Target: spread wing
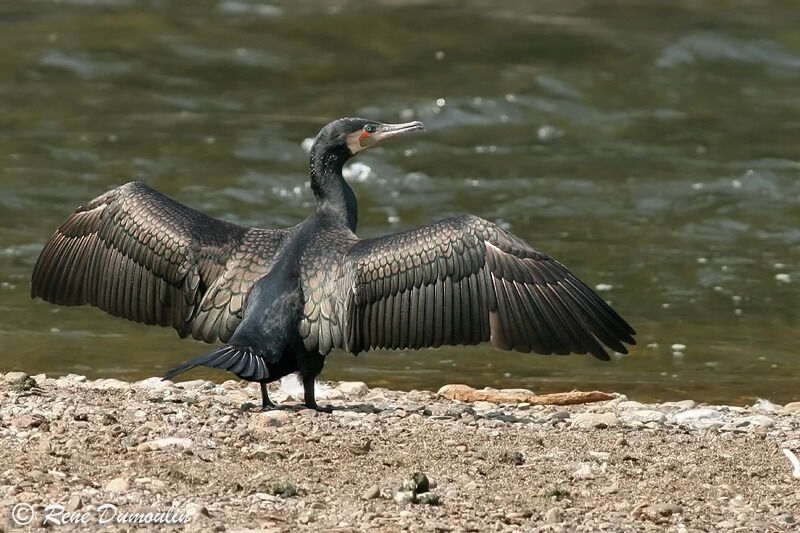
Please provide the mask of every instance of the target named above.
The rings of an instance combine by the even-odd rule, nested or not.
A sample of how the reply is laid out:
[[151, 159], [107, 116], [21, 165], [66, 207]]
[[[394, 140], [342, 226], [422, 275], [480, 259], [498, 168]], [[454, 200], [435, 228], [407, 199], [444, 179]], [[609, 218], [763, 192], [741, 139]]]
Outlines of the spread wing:
[[487, 341], [502, 349], [549, 354], [590, 353], [601, 359], [610, 358], [602, 344], [621, 353], [628, 353], [623, 343], [635, 344], [633, 329], [602, 299], [557, 261], [533, 249], [512, 234], [485, 220], [471, 215], [445, 220], [419, 229], [355, 243], [346, 255], [339, 283], [344, 310], [342, 347], [354, 353], [372, 348], [414, 348], [477, 343]]
[[182, 336], [192, 335], [207, 342], [227, 341], [240, 321], [245, 297], [252, 284], [269, 270], [273, 257], [289, 230], [268, 230], [245, 227], [218, 220], [183, 205], [141, 183], [132, 182], [111, 190], [76, 210], [49, 239], [38, 259], [32, 275], [32, 295], [60, 305], [93, 305], [113, 315], [148, 324], [171, 326]]

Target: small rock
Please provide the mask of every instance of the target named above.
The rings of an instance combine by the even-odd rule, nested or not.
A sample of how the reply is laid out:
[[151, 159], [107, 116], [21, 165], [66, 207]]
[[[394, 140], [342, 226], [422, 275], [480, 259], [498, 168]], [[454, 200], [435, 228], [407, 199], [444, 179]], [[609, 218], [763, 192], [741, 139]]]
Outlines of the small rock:
[[552, 507], [545, 514], [545, 522], [551, 524], [556, 524], [562, 522], [562, 513], [560, 509], [556, 507]]
[[428, 477], [424, 473], [420, 472], [416, 472], [410, 477], [416, 485], [416, 493], [422, 493], [427, 492], [430, 488], [430, 483]]
[[137, 388], [153, 390], [162, 390], [167, 389], [173, 386], [173, 382], [157, 377], [152, 377], [133, 383], [133, 387]]
[[680, 514], [683, 512], [683, 508], [679, 505], [670, 503], [661, 503], [659, 504], [655, 504], [651, 506], [651, 509], [657, 513], [662, 516], [670, 516], [674, 514]]
[[297, 487], [292, 483], [288, 481], [282, 480], [276, 480], [271, 483], [267, 488], [267, 492], [273, 495], [277, 495], [281, 496], [285, 498], [297, 495]]
[[640, 402], [628, 400], [618, 402], [617, 407], [620, 409], [632, 410], [635, 409], [644, 409], [646, 406]]
[[207, 448], [202, 448], [194, 450], [194, 455], [204, 461], [208, 462], [212, 462], [218, 458], [217, 454], [214, 450]]
[[608, 452], [592, 451], [588, 451], [588, 455], [598, 462], [606, 462], [610, 459], [610, 455]]
[[574, 416], [571, 423], [571, 427], [586, 428], [604, 428], [618, 426], [618, 419], [616, 415], [610, 411], [606, 413], [579, 413]]
[[674, 417], [676, 423], [683, 424], [704, 420], [715, 420], [721, 418], [722, 414], [718, 410], [711, 408], [695, 408], [684, 411], [675, 414]]
[[130, 484], [126, 479], [122, 478], [115, 478], [107, 483], [105, 490], [109, 492], [113, 492], [120, 493], [129, 490]]
[[681, 401], [665, 402], [661, 404], [662, 406], [676, 408], [681, 410], [685, 410], [692, 409], [696, 407], [696, 402], [692, 400], [683, 400]]
[[415, 503], [421, 504], [434, 505], [440, 505], [440, 500], [437, 494], [428, 492], [422, 494], [418, 494], [416, 497]]
[[122, 390], [130, 388], [131, 386], [129, 383], [119, 380], [111, 378], [106, 378], [102, 379], [99, 379], [91, 383], [91, 387], [95, 389], [102, 390]]
[[514, 451], [504, 450], [500, 455], [499, 460], [501, 463], [505, 463], [519, 466], [525, 463], [525, 459], [522, 453], [518, 451]]
[[364, 382], [356, 381], [351, 382], [346, 381], [340, 382], [337, 388], [346, 396], [351, 396], [358, 397], [366, 395], [369, 391], [368, 386]]
[[572, 474], [572, 479], [577, 479], [588, 480], [596, 478], [589, 464], [585, 464], [580, 467], [574, 472]]
[[741, 419], [742, 422], [745, 422], [751, 426], [767, 429], [772, 427], [775, 425], [775, 421], [771, 418], [767, 416], [763, 415], [755, 415], [747, 417]]
[[83, 502], [81, 496], [78, 494], [72, 494], [66, 506], [65, 510], [68, 512], [75, 512], [83, 507]]
[[137, 451], [142, 451], [161, 450], [173, 447], [185, 450], [189, 450], [194, 447], [194, 443], [191, 439], [187, 438], [166, 437], [142, 443], [137, 446]]
[[666, 418], [665, 414], [657, 410], [649, 409], [637, 409], [621, 414], [622, 418], [626, 420], [633, 420], [644, 423], [653, 422], [663, 422]]
[[394, 501], [400, 504], [404, 504], [414, 502], [415, 496], [413, 492], [409, 490], [400, 490], [395, 493], [393, 497]]
[[46, 418], [40, 414], [32, 415], [27, 414], [11, 419], [11, 424], [15, 427], [22, 429], [29, 428], [35, 428], [40, 426], [46, 422]]
[[317, 396], [329, 400], [339, 400], [344, 399], [345, 395], [344, 395], [343, 391], [337, 388], [330, 388], [325, 391], [324, 394]]
[[796, 401], [798, 402], [791, 402], [786, 404], [783, 408], [786, 411], [792, 413], [800, 413], [800, 401]]
[[288, 413], [283, 410], [274, 409], [259, 413], [253, 416], [250, 421], [250, 426], [255, 428], [272, 427], [278, 427], [290, 423], [290, 417]]
[[4, 382], [10, 385], [20, 385], [25, 382], [25, 380], [29, 377], [27, 373], [21, 372], [7, 372], [4, 377]]
[[365, 491], [362, 496], [363, 499], [368, 500], [380, 497], [380, 489], [378, 485], [373, 485]]
[[618, 485], [615, 483], [608, 486], [603, 487], [600, 489], [600, 493], [606, 495], [610, 495], [615, 494], [617, 493], [619, 489]]
[[204, 505], [197, 503], [189, 503], [186, 508], [186, 514], [190, 517], [192, 521], [196, 520], [202, 517], [210, 517], [209, 511]]

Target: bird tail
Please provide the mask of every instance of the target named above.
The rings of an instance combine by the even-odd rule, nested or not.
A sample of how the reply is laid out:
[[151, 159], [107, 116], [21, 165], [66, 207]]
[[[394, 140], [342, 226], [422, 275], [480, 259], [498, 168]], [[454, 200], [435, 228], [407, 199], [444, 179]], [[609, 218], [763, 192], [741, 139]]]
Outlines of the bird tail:
[[163, 380], [171, 379], [193, 368], [200, 366], [225, 370], [229, 371], [243, 379], [251, 381], [263, 381], [267, 379], [269, 374], [264, 358], [254, 352], [249, 348], [236, 347], [228, 345], [220, 348], [212, 352], [189, 361], [169, 371], [164, 375]]

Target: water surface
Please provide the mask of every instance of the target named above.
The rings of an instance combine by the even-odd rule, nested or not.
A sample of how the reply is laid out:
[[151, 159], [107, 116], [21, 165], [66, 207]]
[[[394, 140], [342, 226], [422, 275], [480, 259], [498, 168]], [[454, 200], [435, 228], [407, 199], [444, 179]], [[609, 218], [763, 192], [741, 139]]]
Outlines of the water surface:
[[[209, 349], [200, 342], [179, 339], [173, 331], [130, 323], [90, 308], [61, 308], [29, 297], [29, 275], [38, 253], [49, 235], [75, 207], [128, 180], [141, 180], [186, 204], [233, 222], [268, 227], [294, 225], [313, 209], [302, 142], [332, 118], [355, 114], [385, 121], [422, 119], [429, 132], [391, 142], [359, 156], [350, 171], [360, 203], [359, 234], [373, 236], [416, 226], [468, 211], [502, 224], [538, 248], [558, 258], [603, 295], [637, 329], [639, 345], [628, 355], [604, 364], [588, 356], [552, 357], [504, 353], [488, 346], [331, 356], [322, 378], [359, 380], [400, 389], [433, 388], [451, 382], [552, 391], [580, 387], [620, 391], [644, 400], [685, 398], [742, 403], [761, 396], [781, 402], [797, 398], [800, 302], [800, 17], [794, 1], [577, 2], [562, 6], [544, 2], [312, 2], [75, 0], [0, 4], [0, 369], [137, 379], [156, 374]], [[225, 373], [196, 374], [226, 380]]]

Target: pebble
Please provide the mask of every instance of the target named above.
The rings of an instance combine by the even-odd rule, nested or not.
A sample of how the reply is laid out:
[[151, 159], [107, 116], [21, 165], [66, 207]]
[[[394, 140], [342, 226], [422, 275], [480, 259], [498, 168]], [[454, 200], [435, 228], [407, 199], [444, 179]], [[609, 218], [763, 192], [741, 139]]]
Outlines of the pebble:
[[691, 400], [683, 400], [679, 401], [665, 402], [659, 405], [663, 407], [671, 408], [677, 408], [681, 410], [685, 410], [692, 409], [697, 405], [695, 401]]
[[662, 422], [666, 419], [666, 415], [661, 411], [650, 409], [635, 409], [627, 412], [622, 415], [623, 420], [627, 421], [634, 420], [642, 423], [655, 422]]
[[415, 496], [413, 492], [409, 490], [401, 490], [394, 493], [393, 500], [399, 504], [405, 504], [413, 502], [415, 498]]
[[13, 385], [17, 385], [22, 383], [28, 378], [28, 374], [22, 372], [18, 372], [9, 372], [5, 374], [4, 378], [4, 382]]
[[65, 509], [68, 512], [75, 512], [83, 507], [83, 503], [82, 498], [80, 494], [72, 494], [69, 499]]
[[579, 413], [572, 418], [571, 427], [575, 427], [588, 429], [595, 428], [603, 428], [618, 426], [618, 420], [617, 415], [611, 412], [605, 413], [597, 413], [587, 412], [585, 413]]
[[580, 466], [577, 470], [573, 472], [571, 477], [574, 479], [587, 480], [595, 479], [595, 475], [590, 465], [585, 464]]
[[142, 451], [161, 450], [172, 447], [185, 450], [189, 450], [194, 447], [194, 443], [191, 439], [187, 438], [165, 437], [142, 443], [137, 446], [137, 451]]
[[800, 401], [796, 401], [798, 402], [791, 402], [786, 404], [783, 408], [786, 412], [793, 413], [800, 413]]
[[[251, 418], [249, 423], [250, 427], [256, 428], [275, 427], [282, 426], [290, 422], [290, 416], [288, 411], [277, 409], [270, 410], [255, 414]], [[304, 410], [300, 412], [309, 411], [313, 413], [312, 410]]]
[[755, 427], [766, 429], [773, 427], [775, 423], [774, 419], [764, 415], [752, 415], [754, 416], [742, 417], [740, 423], [745, 424], [745, 423]]
[[364, 382], [356, 381], [351, 382], [346, 381], [340, 382], [337, 388], [346, 396], [351, 397], [356, 397], [365, 396], [369, 392], [369, 388]]
[[91, 382], [91, 387], [99, 390], [123, 390], [131, 388], [131, 384], [123, 381], [111, 378], [107, 378], [105, 379], [99, 379]]
[[545, 514], [545, 522], [549, 524], [557, 524], [562, 522], [562, 511], [557, 507], [553, 507], [548, 510]]
[[702, 420], [713, 420], [721, 418], [722, 415], [720, 411], [710, 408], [694, 408], [674, 414], [674, 421], [680, 424], [685, 424]]
[[675, 514], [679, 514], [683, 513], [683, 508], [679, 505], [671, 503], [659, 503], [651, 506], [652, 510], [663, 516], [669, 516]]
[[105, 487], [105, 491], [119, 493], [128, 491], [130, 487], [130, 483], [126, 479], [122, 478], [115, 478], [108, 482]]
[[380, 497], [380, 487], [377, 485], [372, 485], [363, 493], [362, 498], [368, 500]]

